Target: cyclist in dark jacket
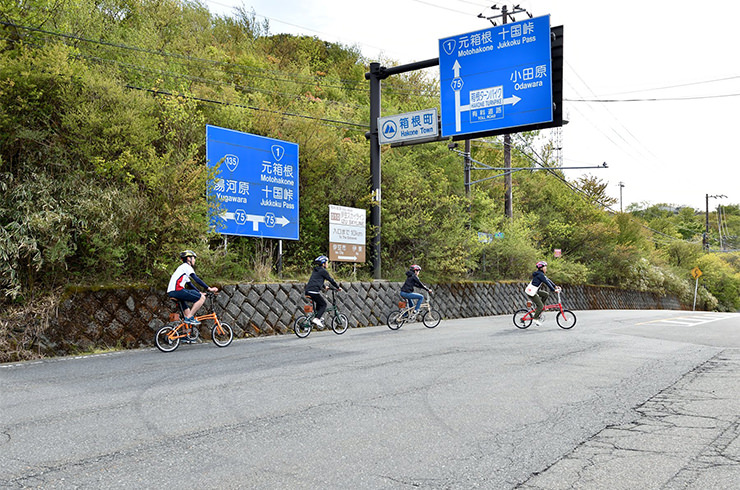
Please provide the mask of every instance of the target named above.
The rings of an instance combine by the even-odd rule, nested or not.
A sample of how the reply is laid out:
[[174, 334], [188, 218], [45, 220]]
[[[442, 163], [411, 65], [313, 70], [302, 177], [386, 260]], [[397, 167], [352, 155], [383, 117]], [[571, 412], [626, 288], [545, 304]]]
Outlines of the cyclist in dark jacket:
[[532, 297], [532, 299], [536, 305], [536, 309], [533, 318], [536, 326], [540, 326], [542, 321], [540, 316], [544, 308], [544, 301], [546, 301], [549, 295], [548, 291], [541, 287], [544, 283], [552, 292], [560, 291], [560, 288], [553, 283], [550, 279], [546, 277], [547, 268], [547, 264], [545, 261], [541, 261], [536, 264], [537, 270], [533, 272], [531, 284], [538, 290]]
[[424, 297], [422, 294], [414, 292], [414, 288], [419, 288], [431, 292], [431, 289], [422, 283], [418, 277], [421, 270], [420, 266], [413, 264], [406, 273], [407, 278], [401, 289], [400, 295], [409, 302], [409, 306], [415, 306], [415, 310], [414, 314], [418, 314]]
[[314, 260], [315, 266], [303, 293], [312, 298], [316, 305], [316, 309], [315, 316], [312, 321], [320, 328], [324, 327], [322, 316], [326, 309], [327, 305], [326, 301], [322, 296], [321, 291], [324, 287], [324, 282], [329, 281], [337, 290], [341, 291], [341, 288], [330, 275], [326, 268], [329, 260], [327, 256], [321, 255]]

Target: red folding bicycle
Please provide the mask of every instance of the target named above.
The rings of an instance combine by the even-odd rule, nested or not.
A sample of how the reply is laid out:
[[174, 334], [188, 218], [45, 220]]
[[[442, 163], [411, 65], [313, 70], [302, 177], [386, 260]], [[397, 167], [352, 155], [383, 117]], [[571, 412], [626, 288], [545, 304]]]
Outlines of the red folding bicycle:
[[[558, 299], [557, 303], [545, 305], [540, 317], [541, 320], [547, 312], [557, 311], [556, 318], [557, 325], [564, 329], [571, 329], [577, 322], [576, 316], [572, 311], [563, 308], [560, 296], [560, 291], [557, 291]], [[522, 329], [528, 328], [533, 322], [534, 318], [535, 308], [532, 301], [528, 299], [527, 308], [520, 309], [515, 312], [513, 316], [513, 321], [516, 327]]]

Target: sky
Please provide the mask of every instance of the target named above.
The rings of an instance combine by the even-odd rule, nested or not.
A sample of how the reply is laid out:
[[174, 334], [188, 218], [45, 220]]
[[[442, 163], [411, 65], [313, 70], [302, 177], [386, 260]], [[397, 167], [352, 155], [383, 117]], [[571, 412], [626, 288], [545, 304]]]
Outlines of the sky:
[[[564, 116], [568, 123], [560, 131], [562, 167], [595, 167], [607, 162], [607, 168], [564, 171], [570, 181], [587, 174], [608, 183], [607, 194], [618, 201], [611, 208], [617, 211], [634, 203], [643, 206], [663, 203], [705, 210], [708, 194], [710, 211], [719, 205], [740, 204], [739, 178], [740, 101], [740, 2], [721, 0], [709, 3], [681, 0], [598, 2], [582, 0], [532, 0], [505, 4], [475, 0], [201, 0], [213, 14], [232, 15], [236, 6], [255, 12], [258, 21], [268, 20], [271, 34], [285, 33], [314, 36], [323, 40], [358, 47], [368, 61], [380, 61], [385, 67], [439, 57], [438, 40], [491, 27], [490, 21], [477, 15], [499, 15], [501, 6], [520, 6], [536, 17], [550, 15], [550, 26], [564, 26]], [[542, 137], [557, 140], [556, 130], [543, 130]], [[483, 171], [474, 171], [473, 180], [487, 176]], [[438, 68], [430, 68], [430, 76], [439, 79]], [[526, 20], [526, 14], [518, 14], [516, 20]], [[502, 162], [483, 162], [497, 167]]]

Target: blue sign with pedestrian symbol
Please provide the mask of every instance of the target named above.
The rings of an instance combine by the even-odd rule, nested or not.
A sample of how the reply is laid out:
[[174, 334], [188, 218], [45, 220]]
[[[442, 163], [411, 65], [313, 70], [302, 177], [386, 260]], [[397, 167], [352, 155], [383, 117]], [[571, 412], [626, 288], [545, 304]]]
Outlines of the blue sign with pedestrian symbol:
[[446, 38], [439, 40], [441, 124], [442, 137], [472, 134], [549, 122], [553, 120], [550, 27], [550, 16], [544, 16]]
[[214, 169], [214, 178], [208, 182], [208, 197], [213, 206], [209, 222], [213, 230], [221, 234], [295, 240], [299, 240], [299, 185], [298, 144], [213, 126], [206, 125], [206, 155], [209, 168]]

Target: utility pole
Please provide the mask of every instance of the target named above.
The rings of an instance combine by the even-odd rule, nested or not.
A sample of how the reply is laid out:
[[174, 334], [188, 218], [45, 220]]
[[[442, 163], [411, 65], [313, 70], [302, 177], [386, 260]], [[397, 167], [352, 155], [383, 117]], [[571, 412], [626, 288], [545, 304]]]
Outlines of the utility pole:
[[623, 182], [619, 182], [620, 192], [620, 213], [623, 212], [623, 208], [622, 203], [623, 203], [622, 198], [622, 189], [624, 188], [624, 184]]
[[511, 135], [508, 133], [504, 135], [504, 166], [506, 170], [505, 179], [505, 216], [510, 219], [513, 219], [513, 205], [512, 184], [511, 161]]
[[712, 195], [706, 194], [705, 207], [705, 232], [703, 238], [703, 245], [705, 250], [709, 251], [709, 198], [716, 198], [718, 199], [728, 197], [724, 195]]
[[465, 141], [464, 164], [465, 195], [468, 202], [468, 212], [467, 227], [472, 228], [472, 219], [471, 212], [472, 214], [471, 179], [472, 160], [471, 155], [471, 141], [467, 138]]
[[[505, 179], [505, 216], [513, 220], [513, 203], [512, 188], [511, 165], [511, 135], [507, 132], [504, 136], [504, 166], [506, 170]], [[495, 27], [497, 23], [492, 20], [501, 17], [503, 24], [507, 24], [511, 16], [511, 21], [515, 21], [513, 14], [525, 13], [532, 19], [532, 15], [518, 5], [514, 6], [510, 12], [506, 5], [505, 5], [500, 8], [502, 14], [491, 16], [486, 16], [479, 14], [478, 18], [487, 18]], [[498, 6], [494, 5], [490, 8], [498, 11]]]
[[469, 139], [465, 139], [464, 164], [464, 174], [465, 192], [466, 198], [471, 199], [471, 143]]
[[[513, 200], [512, 185], [511, 162], [511, 135], [507, 132], [504, 136], [504, 167], [506, 168], [505, 183], [505, 216], [511, 220], [513, 220]], [[508, 22], [508, 13], [507, 6], [502, 6], [502, 14], [503, 18], [502, 23], [505, 24]]]

